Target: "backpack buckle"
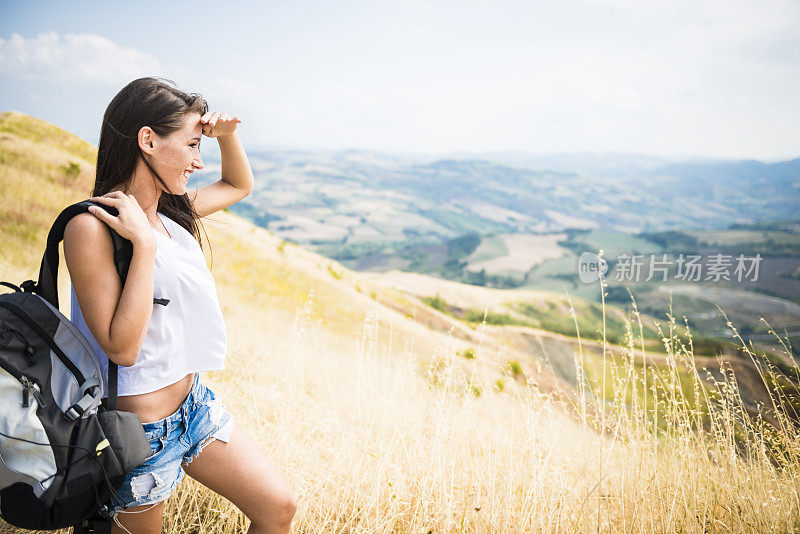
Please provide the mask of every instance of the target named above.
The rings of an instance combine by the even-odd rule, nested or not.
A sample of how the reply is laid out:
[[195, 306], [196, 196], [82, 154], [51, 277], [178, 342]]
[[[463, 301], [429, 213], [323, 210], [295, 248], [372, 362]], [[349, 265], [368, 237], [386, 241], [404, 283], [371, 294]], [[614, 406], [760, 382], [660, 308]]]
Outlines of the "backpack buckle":
[[63, 414], [70, 422], [74, 422], [81, 417], [83, 410], [76, 404], [66, 410]]
[[38, 292], [37, 289], [37, 282], [33, 280], [26, 280], [20, 284], [20, 288], [21, 288], [23, 292]]
[[[73, 422], [82, 416], [91, 406], [94, 400], [91, 394], [86, 393], [82, 398], [67, 409], [64, 413], [65, 417], [72, 422]], [[97, 385], [97, 379], [91, 378], [83, 384], [82, 388], [90, 389]]]

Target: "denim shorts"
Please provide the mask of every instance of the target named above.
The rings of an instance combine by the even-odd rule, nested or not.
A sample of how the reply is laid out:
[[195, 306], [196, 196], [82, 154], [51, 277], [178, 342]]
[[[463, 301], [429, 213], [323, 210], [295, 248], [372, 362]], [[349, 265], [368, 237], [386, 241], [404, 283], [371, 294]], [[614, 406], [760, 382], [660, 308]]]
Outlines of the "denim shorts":
[[199, 381], [199, 373], [195, 373], [193, 384], [190, 392], [180, 407], [172, 414], [160, 420], [142, 424], [152, 452], [151, 456], [128, 473], [122, 485], [113, 496], [108, 511], [113, 515], [119, 512], [125, 513], [125, 508], [157, 503], [168, 498], [183, 478], [184, 474], [181, 464], [187, 464], [197, 457], [206, 444], [216, 438], [224, 442], [229, 442], [233, 427], [233, 420], [213, 392]]

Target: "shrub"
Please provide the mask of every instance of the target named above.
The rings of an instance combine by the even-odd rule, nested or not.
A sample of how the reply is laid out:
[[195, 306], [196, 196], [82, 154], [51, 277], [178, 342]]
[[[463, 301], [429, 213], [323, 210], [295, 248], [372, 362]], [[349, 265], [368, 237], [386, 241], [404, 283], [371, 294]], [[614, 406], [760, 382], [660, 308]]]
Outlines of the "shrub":
[[329, 273], [336, 279], [338, 280], [342, 278], [342, 274], [334, 269], [332, 265], [329, 264], [327, 268]]
[[475, 359], [476, 355], [474, 349], [470, 347], [471, 348], [468, 348], [463, 351], [457, 353], [467, 359]]
[[422, 301], [426, 304], [433, 308], [443, 312], [447, 310], [447, 304], [445, 300], [440, 297], [438, 293], [432, 297], [422, 297]]
[[513, 360], [509, 361], [507, 365], [509, 370], [515, 378], [524, 374], [522, 368], [518, 360]]
[[73, 162], [71, 161], [66, 164], [62, 166], [64, 173], [67, 178], [76, 178], [81, 172], [81, 168], [79, 163]]

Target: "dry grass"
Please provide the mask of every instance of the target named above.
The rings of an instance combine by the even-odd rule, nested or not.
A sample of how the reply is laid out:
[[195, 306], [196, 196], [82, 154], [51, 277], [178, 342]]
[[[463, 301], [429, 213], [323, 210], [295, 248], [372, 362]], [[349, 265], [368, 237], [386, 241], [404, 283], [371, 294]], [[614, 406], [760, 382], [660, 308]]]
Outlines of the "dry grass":
[[[627, 323], [628, 341], [622, 352], [590, 362], [581, 339], [574, 353], [577, 387], [572, 396], [556, 396], [534, 381], [516, 378], [496, 359], [483, 357], [491, 341], [485, 327], [475, 333], [476, 360], [457, 356], [465, 340], [430, 328], [380, 303], [396, 297], [335, 264], [333, 277], [327, 260], [252, 229], [226, 214], [218, 214], [222, 225], [207, 224], [214, 249], [213, 269], [228, 330], [229, 350], [226, 370], [203, 375], [233, 415], [288, 480], [300, 500], [292, 532], [741, 532], [786, 532], [800, 530], [799, 434], [784, 394], [778, 389], [758, 413], [746, 409], [735, 377], [722, 362], [721, 371], [707, 377], [696, 363], [690, 339], [673, 319], [663, 329], [664, 361], [657, 366], [642, 355], [639, 316]], [[38, 269], [45, 232], [56, 212], [85, 188], [85, 178], [65, 187], [62, 199], [43, 197], [29, 188], [19, 188], [20, 204], [48, 203], [38, 215], [24, 209], [0, 225], [0, 279], [21, 283]], [[163, 531], [174, 533], [244, 533], [249, 522], [231, 503], [187, 477], [167, 503]], [[742, 349], [768, 385], [785, 378], [743, 342]], [[13, 188], [26, 164], [0, 167], [0, 187]], [[68, 303], [68, 279], [63, 269], [60, 276], [61, 302]], [[45, 172], [56, 172], [65, 161], [54, 155]], [[14, 138], [13, 153], [24, 153], [24, 144]]]
[[[777, 532], [797, 530], [800, 519], [798, 488], [798, 437], [795, 425], [778, 409], [779, 430], [747, 415], [735, 389], [735, 377], [725, 374], [713, 390], [698, 374], [694, 383], [700, 403], [691, 402], [679, 385], [678, 360], [692, 357], [685, 339], [664, 335], [675, 374], [644, 373], [653, 381], [643, 384], [632, 367], [609, 375], [614, 384], [592, 384], [582, 379], [578, 402], [571, 407], [509, 377], [504, 390], [487, 389], [477, 398], [461, 368], [447, 363], [438, 369], [424, 368], [424, 357], [409, 350], [392, 350], [378, 339], [377, 313], [367, 313], [358, 338], [339, 338], [313, 323], [315, 297], [311, 293], [298, 307], [290, 335], [262, 330], [283, 321], [269, 311], [229, 310], [233, 338], [243, 343], [234, 351], [227, 371], [213, 375], [212, 387], [221, 392], [229, 408], [288, 479], [301, 500], [293, 532]], [[228, 502], [189, 479], [169, 501], [165, 522], [166, 532], [243, 532], [248, 521]], [[659, 409], [629, 399], [633, 387], [654, 389]], [[609, 403], [592, 402], [606, 387], [616, 393]], [[442, 355], [453, 354], [452, 347], [440, 347]]]
[[0, 262], [4, 261], [20, 269], [28, 265], [33, 243], [42, 247], [53, 219], [53, 207], [79, 201], [90, 196], [96, 150], [88, 143], [56, 127], [16, 112], [0, 113], [0, 198], [3, 202], [3, 208], [0, 212]]
[[[451, 361], [454, 347], [437, 348], [446, 364], [437, 368], [425, 367], [426, 355], [418, 354], [401, 339], [381, 339], [377, 309], [367, 313], [357, 336], [336, 336], [314, 319], [316, 298], [312, 291], [300, 302], [294, 314], [228, 301], [226, 317], [232, 342], [227, 369], [203, 377], [298, 493], [300, 505], [292, 532], [790, 532], [799, 527], [797, 427], [777, 408], [779, 430], [765, 425], [742, 410], [733, 376], [725, 376], [714, 392], [697, 376], [697, 394], [708, 401], [699, 405], [689, 401], [672, 376], [642, 384], [632, 369], [609, 373], [611, 385], [582, 380], [577, 402], [570, 407], [509, 376], [503, 391], [489, 387], [476, 397], [462, 368]], [[244, 533], [249, 522], [231, 503], [187, 478], [167, 503], [164, 532]], [[625, 401], [634, 386], [658, 391], [660, 424], [654, 420], [655, 407]], [[690, 345], [666, 332], [664, 338], [675, 369], [679, 359], [691, 358]], [[607, 386], [617, 395], [607, 404], [593, 402]]]

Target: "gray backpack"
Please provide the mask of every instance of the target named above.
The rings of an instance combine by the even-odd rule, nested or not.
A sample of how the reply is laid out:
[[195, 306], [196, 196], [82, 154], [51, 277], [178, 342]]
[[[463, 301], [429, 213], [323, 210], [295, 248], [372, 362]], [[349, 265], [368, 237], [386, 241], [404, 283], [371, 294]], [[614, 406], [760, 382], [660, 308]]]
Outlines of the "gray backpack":
[[[117, 365], [109, 361], [107, 407], [100, 404], [105, 382], [98, 360], [86, 337], [59, 311], [57, 288], [59, 248], [67, 221], [95, 204], [115, 216], [119, 212], [114, 208], [86, 200], [67, 207], [60, 213], [49, 232], [37, 282], [28, 279], [19, 286], [6, 282], [0, 283], [16, 291], [0, 294], [0, 515], [9, 524], [28, 529], [47, 530], [86, 525], [86, 520], [108, 517], [108, 502], [124, 480], [126, 473], [146, 459], [152, 452], [137, 414], [117, 410]], [[132, 253], [132, 244], [109, 227], [114, 244], [116, 268], [124, 284]]]

